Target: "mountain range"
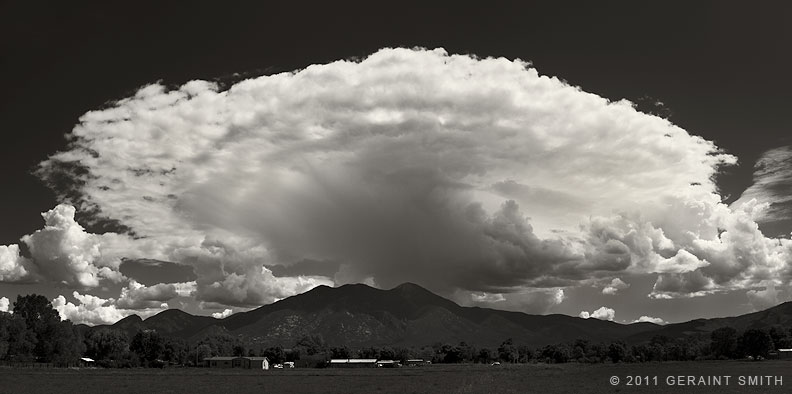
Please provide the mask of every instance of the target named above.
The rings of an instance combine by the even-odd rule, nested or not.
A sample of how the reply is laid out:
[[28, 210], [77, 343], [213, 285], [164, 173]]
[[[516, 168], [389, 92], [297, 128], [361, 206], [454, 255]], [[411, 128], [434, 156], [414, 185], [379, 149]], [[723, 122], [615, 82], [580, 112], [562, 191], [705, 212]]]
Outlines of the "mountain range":
[[142, 329], [153, 329], [164, 335], [192, 340], [214, 333], [228, 333], [252, 343], [289, 346], [307, 335], [321, 335], [329, 345], [354, 347], [377, 346], [424, 346], [438, 342], [451, 343], [465, 342], [480, 346], [496, 346], [509, 337], [517, 343], [535, 346], [565, 342], [581, 338], [597, 341], [623, 340], [628, 343], [638, 343], [659, 335], [675, 338], [691, 335], [706, 334], [719, 327], [730, 326], [740, 330], [751, 328], [765, 328], [775, 325], [792, 326], [792, 301], [766, 310], [735, 317], [696, 320], [663, 326], [646, 322], [623, 324], [591, 318], [587, 319], [558, 314], [536, 315], [476, 307], [463, 307], [413, 283], [406, 283], [389, 290], [378, 289], [362, 284], [345, 285], [335, 288], [319, 286], [311, 290], [250, 311], [237, 313], [223, 319], [192, 315], [177, 309], [170, 309], [144, 320], [136, 315], [129, 316], [108, 327], [125, 331], [131, 335]]

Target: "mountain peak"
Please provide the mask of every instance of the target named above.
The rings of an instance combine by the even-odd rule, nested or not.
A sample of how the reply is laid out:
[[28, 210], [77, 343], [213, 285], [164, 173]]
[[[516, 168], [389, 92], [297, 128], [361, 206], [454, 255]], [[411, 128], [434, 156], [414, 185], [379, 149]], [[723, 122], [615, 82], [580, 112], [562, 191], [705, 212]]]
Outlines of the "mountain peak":
[[167, 309], [152, 316], [145, 320], [153, 319], [158, 317], [161, 318], [168, 317], [173, 316], [171, 317], [182, 316], [193, 316], [188, 313], [178, 309], [170, 308], [172, 309]]
[[405, 282], [393, 288], [392, 290], [417, 290], [428, 291], [428, 290], [417, 284], [410, 282]]
[[131, 323], [142, 322], [143, 320], [140, 316], [136, 314], [132, 314], [132, 315], [127, 316], [116, 322], [115, 324]]

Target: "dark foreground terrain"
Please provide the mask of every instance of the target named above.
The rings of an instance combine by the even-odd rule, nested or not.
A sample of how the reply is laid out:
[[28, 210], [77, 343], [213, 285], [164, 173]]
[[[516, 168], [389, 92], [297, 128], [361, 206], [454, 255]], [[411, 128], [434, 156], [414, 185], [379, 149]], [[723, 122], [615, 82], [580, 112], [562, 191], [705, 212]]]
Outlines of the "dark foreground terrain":
[[[552, 365], [540, 364], [492, 366], [482, 365], [436, 365], [425, 367], [390, 369], [304, 369], [261, 371], [192, 369], [143, 369], [121, 370], [87, 369], [40, 369], [0, 367], [0, 393], [50, 394], [55, 393], [176, 393], [215, 394], [274, 393], [278, 394], [299, 393], [508, 393], [695, 393], [788, 393], [792, 388], [792, 361], [739, 362], [735, 361], [654, 363], [634, 364], [568, 364]], [[723, 377], [720, 385], [690, 386], [688, 375], [697, 380], [726, 375], [732, 376], [727, 383]], [[752, 382], [762, 385], [740, 385], [739, 376], [773, 376]], [[631, 379], [634, 385], [639, 380], [628, 376], [641, 376], [641, 386], [628, 385]], [[613, 376], [619, 377], [619, 385], [612, 385], [610, 381]], [[777, 385], [776, 377], [780, 377], [782, 385]], [[678, 384], [681, 376], [685, 386]]]

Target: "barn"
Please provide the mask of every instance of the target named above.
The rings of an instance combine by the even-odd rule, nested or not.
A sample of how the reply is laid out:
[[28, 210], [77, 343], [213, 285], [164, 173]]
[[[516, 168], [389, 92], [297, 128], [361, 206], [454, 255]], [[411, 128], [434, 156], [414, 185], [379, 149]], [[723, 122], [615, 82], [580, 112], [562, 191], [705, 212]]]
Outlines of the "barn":
[[328, 366], [332, 368], [373, 368], [377, 367], [377, 359], [331, 359]]
[[237, 357], [225, 357], [220, 356], [216, 357], [204, 358], [205, 366], [211, 368], [230, 368], [234, 367], [233, 362]]
[[267, 370], [271, 367], [269, 361], [267, 357], [240, 357], [236, 359], [239, 360], [240, 368], [251, 369], [256, 369]]
[[778, 349], [777, 351], [779, 360], [780, 359], [792, 359], [792, 349]]
[[219, 356], [217, 357], [212, 357], [204, 359], [205, 365], [206, 367], [215, 368], [231, 368], [254, 369], [268, 370], [270, 366], [269, 361], [267, 357], [235, 357]]

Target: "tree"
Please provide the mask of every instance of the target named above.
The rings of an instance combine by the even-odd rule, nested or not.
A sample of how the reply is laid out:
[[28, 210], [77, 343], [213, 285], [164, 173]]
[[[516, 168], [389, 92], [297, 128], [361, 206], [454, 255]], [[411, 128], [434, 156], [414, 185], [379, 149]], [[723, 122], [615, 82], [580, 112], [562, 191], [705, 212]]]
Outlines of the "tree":
[[308, 355], [314, 355], [320, 353], [324, 353], [327, 349], [327, 345], [321, 335], [308, 335], [303, 337], [296, 342], [295, 347], [302, 349]]
[[[24, 325], [24, 321], [19, 317], [9, 313], [4, 312], [0, 312], [0, 359], [6, 359], [9, 354], [14, 354], [14, 352], [8, 351], [13, 348], [15, 343], [19, 339], [17, 335], [19, 331], [25, 332]], [[14, 328], [15, 324], [17, 326], [21, 325], [23, 329], [22, 330]], [[32, 352], [32, 343], [30, 349]]]
[[50, 301], [42, 295], [32, 294], [23, 296], [19, 294], [13, 308], [14, 315], [23, 318], [26, 328], [32, 335], [31, 341], [34, 345], [33, 356], [41, 360], [49, 362], [57, 358], [61, 361], [66, 361], [64, 357], [75, 358], [79, 356], [80, 346], [73, 331], [73, 327], [71, 323], [62, 324], [59, 313], [53, 308]]
[[561, 344], [557, 344], [553, 345], [549, 345], [545, 346], [538, 351], [538, 358], [542, 359], [546, 362], [561, 363], [565, 363], [569, 361], [570, 355], [570, 350], [565, 346]]
[[393, 348], [389, 347], [385, 347], [381, 349], [380, 350], [379, 355], [379, 359], [386, 360], [392, 360], [396, 359], [396, 353]]
[[342, 347], [334, 347], [330, 348], [331, 358], [338, 359], [346, 359], [351, 358], [352, 352], [348, 347], [344, 346]]
[[737, 342], [737, 331], [731, 327], [723, 327], [712, 331], [710, 335], [711, 343], [711, 350], [714, 357], [719, 358], [733, 358], [735, 354]]
[[623, 342], [617, 341], [610, 344], [608, 348], [608, 356], [613, 363], [618, 363], [624, 361], [626, 354], [626, 346]]
[[164, 342], [158, 333], [153, 330], [144, 330], [142, 331], [138, 331], [132, 340], [129, 347], [131, 352], [135, 353], [141, 361], [149, 366], [154, 366], [157, 362], [163, 358], [165, 347]]
[[294, 362], [300, 360], [300, 353], [299, 349], [284, 349], [284, 353], [285, 361], [290, 362]]
[[640, 362], [645, 362], [651, 360], [651, 353], [647, 344], [641, 344], [632, 346], [630, 352], [634, 356], [635, 361]]
[[232, 355], [235, 356], [244, 356], [246, 351], [244, 344], [238, 341], [238, 342], [233, 345], [232, 350]]
[[738, 346], [744, 356], [758, 357], [756, 356], [767, 357], [772, 347], [772, 339], [768, 333], [762, 330], [756, 329], [749, 329], [744, 332], [739, 341]]
[[60, 321], [60, 317], [57, 311], [53, 309], [50, 301], [45, 297], [41, 295], [32, 294], [24, 296], [18, 295], [13, 310], [15, 316], [20, 316], [24, 319], [27, 326], [35, 330], [38, 324], [52, 320]]
[[244, 355], [244, 347], [240, 339], [224, 333], [218, 334], [208, 335], [198, 341], [198, 345], [207, 344], [211, 350], [211, 356], [226, 356], [235, 355], [235, 353], [242, 353], [239, 355]]
[[206, 344], [199, 344], [192, 353], [190, 357], [190, 361], [195, 363], [200, 366], [204, 359], [212, 356], [212, 350], [210, 346]]
[[362, 348], [358, 350], [358, 357], [360, 358], [375, 359], [379, 359], [380, 351], [380, 349], [376, 347], [370, 347], [366, 348]]
[[96, 360], [120, 360], [125, 359], [129, 351], [129, 340], [127, 335], [123, 331], [111, 329], [95, 329], [88, 332], [84, 340], [87, 356]]
[[586, 353], [586, 359], [588, 362], [599, 363], [604, 362], [608, 355], [609, 348], [605, 344], [601, 343], [597, 343], [589, 346]]
[[586, 356], [589, 348], [589, 340], [585, 339], [576, 339], [572, 344], [572, 351], [571, 358], [578, 361], [578, 362], [582, 362], [586, 360]]
[[518, 347], [519, 362], [522, 363], [529, 363], [532, 358], [533, 353], [531, 349], [531, 348], [526, 345], [522, 345]]
[[785, 348], [789, 348], [792, 344], [792, 339], [788, 335], [787, 331], [782, 327], [778, 326], [774, 326], [770, 328], [768, 333], [772, 339], [773, 343], [773, 348], [776, 349]]
[[5, 352], [0, 353], [0, 358], [5, 358], [9, 360], [26, 361], [32, 360], [36, 342], [35, 333], [27, 328], [24, 318], [14, 314], [2, 313], [0, 316], [0, 346], [5, 347]]
[[395, 354], [395, 359], [398, 360], [402, 360], [400, 361], [405, 362], [409, 359], [414, 358], [413, 356], [414, 352], [407, 348], [403, 347], [399, 347], [395, 349], [394, 348]]
[[498, 357], [501, 361], [510, 362], [514, 362], [518, 359], [519, 355], [517, 348], [513, 343], [512, 339], [510, 338], [503, 342], [498, 348]]
[[281, 346], [277, 346], [275, 347], [271, 347], [264, 350], [263, 355], [269, 359], [271, 363], [280, 364], [285, 361], [285, 352]]
[[491, 349], [487, 348], [481, 348], [475, 358], [475, 361], [479, 363], [491, 363], [495, 357], [494, 358], [493, 352]]
[[58, 322], [51, 322], [46, 326], [45, 333], [43, 337], [46, 344], [40, 347], [45, 361], [49, 362], [64, 363], [72, 362], [78, 359], [83, 353], [86, 350], [82, 339], [78, 333], [74, 330], [74, 326], [68, 321]]
[[175, 364], [182, 365], [187, 363], [189, 356], [189, 344], [184, 339], [178, 338], [166, 338], [164, 341], [163, 360]]
[[444, 345], [441, 351], [443, 355], [442, 361], [445, 363], [459, 363], [463, 361], [463, 355], [459, 346]]

